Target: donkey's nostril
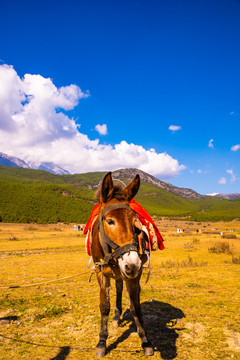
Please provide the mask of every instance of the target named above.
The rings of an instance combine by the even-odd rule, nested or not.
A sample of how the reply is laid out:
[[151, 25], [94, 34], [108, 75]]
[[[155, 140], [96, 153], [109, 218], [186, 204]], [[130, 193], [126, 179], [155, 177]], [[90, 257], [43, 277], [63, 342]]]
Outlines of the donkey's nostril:
[[127, 264], [125, 267], [125, 271], [127, 275], [130, 275], [132, 270], [131, 269]]
[[136, 273], [137, 269], [137, 267], [133, 264], [131, 265], [126, 265], [125, 267], [125, 271], [126, 275], [131, 276], [132, 276]]

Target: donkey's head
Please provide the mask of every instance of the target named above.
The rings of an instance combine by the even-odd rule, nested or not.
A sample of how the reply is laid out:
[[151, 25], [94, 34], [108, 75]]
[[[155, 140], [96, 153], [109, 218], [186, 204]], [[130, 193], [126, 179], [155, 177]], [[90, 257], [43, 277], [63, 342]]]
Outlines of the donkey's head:
[[142, 265], [138, 249], [138, 234], [141, 226], [135, 212], [129, 207], [129, 202], [136, 194], [140, 185], [140, 180], [139, 175], [136, 175], [133, 181], [125, 188], [114, 186], [111, 174], [110, 172], [104, 177], [100, 191], [100, 201], [101, 205], [99, 225], [100, 233], [100, 239], [105, 258], [117, 260], [122, 276], [128, 278], [134, 278], [138, 275]]

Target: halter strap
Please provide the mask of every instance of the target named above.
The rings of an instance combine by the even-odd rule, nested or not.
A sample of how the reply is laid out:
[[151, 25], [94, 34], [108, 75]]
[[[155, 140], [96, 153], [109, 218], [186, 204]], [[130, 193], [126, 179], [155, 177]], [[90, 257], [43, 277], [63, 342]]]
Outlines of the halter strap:
[[[110, 260], [119, 258], [121, 256], [125, 253], [130, 251], [134, 251], [138, 252], [138, 242], [136, 239], [134, 231], [133, 233], [133, 242], [129, 244], [126, 244], [120, 247], [120, 246], [116, 244], [113, 240], [111, 240], [105, 232], [103, 224], [103, 216], [108, 212], [112, 210], [119, 209], [124, 209], [131, 210], [131, 208], [126, 204], [110, 204], [112, 205], [108, 205], [105, 209], [101, 210], [100, 214], [99, 225], [99, 229], [102, 247], [103, 247], [104, 257], [104, 261], [108, 264]], [[112, 249], [115, 251], [111, 252], [111, 250]]]
[[108, 212], [112, 210], [124, 208], [124, 209], [131, 210], [130, 206], [127, 204], [111, 204], [107, 206], [102, 210], [101, 209], [101, 214], [102, 218], [104, 216], [106, 212]]

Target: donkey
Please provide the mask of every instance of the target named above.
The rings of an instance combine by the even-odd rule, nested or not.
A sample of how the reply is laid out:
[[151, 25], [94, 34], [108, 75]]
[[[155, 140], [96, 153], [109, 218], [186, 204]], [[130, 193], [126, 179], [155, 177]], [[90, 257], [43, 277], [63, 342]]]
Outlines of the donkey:
[[114, 325], [118, 325], [122, 311], [122, 302], [123, 280], [125, 281], [130, 300], [130, 309], [136, 324], [138, 333], [142, 343], [142, 347], [145, 355], [153, 355], [154, 351], [151, 343], [148, 339], [143, 323], [140, 304], [140, 280], [142, 273], [142, 267], [147, 258], [142, 249], [141, 242], [143, 245], [143, 234], [140, 223], [135, 212], [129, 206], [129, 202], [137, 194], [140, 184], [140, 178], [137, 174], [133, 180], [126, 188], [121, 188], [114, 186], [111, 174], [111, 171], [104, 176], [100, 190], [100, 207], [97, 219], [93, 226], [91, 250], [94, 263], [95, 263], [98, 282], [100, 287], [100, 297], [101, 327], [99, 337], [99, 341], [96, 348], [96, 357], [104, 357], [106, 354], [106, 342], [108, 335], [108, 318], [110, 310], [110, 277], [116, 280], [116, 293], [117, 291], [115, 314], [113, 321]]

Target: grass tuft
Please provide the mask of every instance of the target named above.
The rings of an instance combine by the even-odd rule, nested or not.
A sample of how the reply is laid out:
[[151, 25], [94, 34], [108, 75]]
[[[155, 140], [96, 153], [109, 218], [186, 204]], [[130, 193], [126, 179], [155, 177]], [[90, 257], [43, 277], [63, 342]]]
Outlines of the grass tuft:
[[15, 236], [11, 236], [9, 239], [9, 241], [20, 241], [18, 240], [20, 239]]
[[174, 268], [178, 267], [179, 268], [194, 267], [207, 265], [207, 262], [198, 262], [194, 260], [193, 260], [191, 256], [188, 256], [188, 259], [185, 259], [180, 261], [168, 260], [164, 262], [162, 262], [161, 266], [165, 268]]
[[229, 243], [225, 242], [216, 242], [214, 246], [209, 248], [210, 249], [208, 249], [210, 253], [222, 254], [223, 253], [228, 254], [232, 254], [233, 249], [231, 248], [230, 247]]
[[229, 233], [227, 234], [223, 234], [222, 237], [224, 239], [237, 239], [237, 238], [236, 234]]
[[43, 319], [46, 318], [53, 318], [57, 316], [59, 316], [66, 312], [67, 308], [65, 307], [57, 306], [54, 304], [44, 309], [44, 311], [40, 314], [36, 315], [34, 320], [38, 321]]
[[240, 255], [238, 256], [232, 256], [232, 263], [236, 264], [240, 264]]

